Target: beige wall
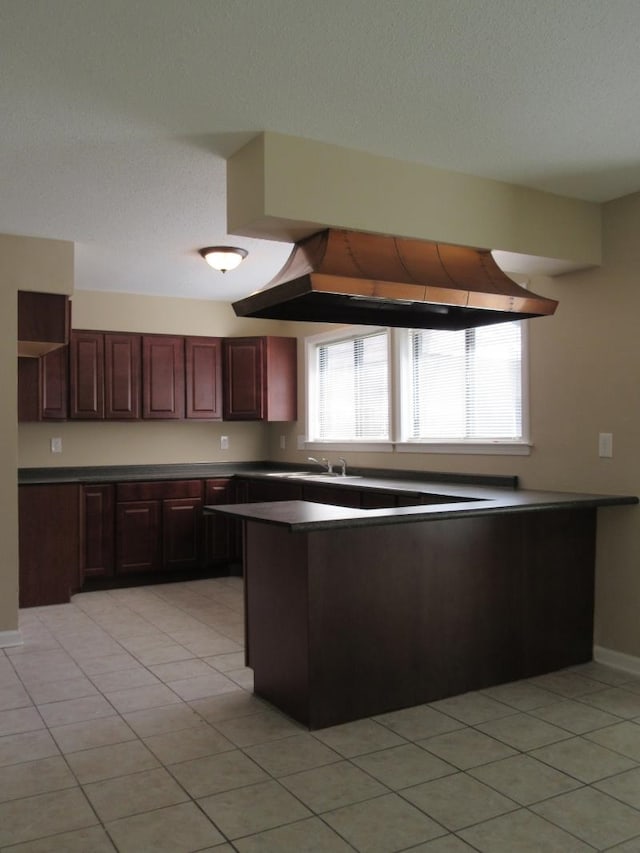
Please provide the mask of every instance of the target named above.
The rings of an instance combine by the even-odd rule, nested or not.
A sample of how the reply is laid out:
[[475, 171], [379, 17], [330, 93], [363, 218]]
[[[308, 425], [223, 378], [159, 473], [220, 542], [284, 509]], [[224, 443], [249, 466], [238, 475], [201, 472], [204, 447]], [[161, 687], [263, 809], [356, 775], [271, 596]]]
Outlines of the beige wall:
[[0, 234], [0, 398], [3, 402], [0, 411], [1, 434], [0, 451], [0, 539], [2, 546], [0, 557], [0, 642], [18, 628], [18, 530], [16, 469], [18, 440], [16, 395], [17, 385], [17, 293], [18, 289], [71, 294], [73, 287], [73, 245], [65, 242]]
[[0, 273], [0, 395], [3, 402], [0, 415], [2, 426], [2, 440], [0, 444], [0, 540], [2, 544], [0, 555], [0, 633], [17, 630], [18, 576], [16, 462], [17, 458], [16, 367], [16, 328], [17, 306], [16, 290], [5, 276]]

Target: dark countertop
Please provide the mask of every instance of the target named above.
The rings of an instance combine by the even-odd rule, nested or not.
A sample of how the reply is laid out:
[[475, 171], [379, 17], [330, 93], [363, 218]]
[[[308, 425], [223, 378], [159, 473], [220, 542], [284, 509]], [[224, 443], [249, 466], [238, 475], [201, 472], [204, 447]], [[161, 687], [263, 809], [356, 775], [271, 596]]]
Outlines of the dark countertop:
[[[284, 477], [289, 478], [302, 471], [302, 467], [289, 464], [277, 464], [267, 461], [247, 462], [204, 462], [137, 465], [18, 468], [18, 485], [68, 483], [89, 483], [93, 484], [114, 482], [209, 478], [239, 476], [263, 478]], [[374, 488], [373, 480], [380, 480], [380, 488], [409, 489], [409, 484], [416, 483], [418, 491], [423, 480], [451, 483], [500, 486], [507, 488], [517, 488], [517, 477], [500, 475], [477, 475], [441, 472], [403, 471], [352, 468], [349, 472], [366, 481], [363, 485]], [[327, 484], [339, 485], [340, 478], [326, 479]], [[303, 473], [312, 474], [310, 469]]]
[[239, 476], [294, 483], [318, 483], [331, 488], [351, 487], [377, 491], [390, 491], [419, 496], [427, 494], [451, 498], [451, 502], [382, 509], [357, 509], [298, 500], [205, 507], [205, 511], [280, 525], [298, 532], [345, 527], [371, 526], [505, 513], [638, 504], [638, 497], [522, 490], [517, 488], [517, 477], [371, 469], [351, 469], [352, 475], [345, 477], [327, 477], [292, 466], [264, 462], [202, 463], [126, 466], [23, 468], [18, 470], [18, 484], [25, 485], [64, 483], [92, 483], [209, 478]]
[[[502, 489], [467, 485], [445, 486], [440, 482], [431, 483], [423, 482], [418, 490], [413, 483], [410, 490], [424, 494], [451, 495], [452, 502], [379, 509], [358, 509], [298, 500], [205, 507], [205, 512], [218, 512], [229, 516], [286, 527], [292, 532], [309, 532], [332, 529], [454, 519], [485, 515], [566, 509], [588, 509], [606, 506], [633, 505], [639, 502], [637, 497]], [[395, 490], [402, 485], [397, 481], [385, 481], [386, 487]], [[351, 480], [349, 485], [366, 484], [363, 480]]]
[[203, 479], [232, 476], [247, 473], [256, 469], [261, 470], [265, 463], [241, 463], [222, 463], [201, 462], [193, 463], [142, 465], [29, 468], [18, 468], [18, 485], [66, 483], [89, 483], [93, 484], [115, 482], [184, 479]]

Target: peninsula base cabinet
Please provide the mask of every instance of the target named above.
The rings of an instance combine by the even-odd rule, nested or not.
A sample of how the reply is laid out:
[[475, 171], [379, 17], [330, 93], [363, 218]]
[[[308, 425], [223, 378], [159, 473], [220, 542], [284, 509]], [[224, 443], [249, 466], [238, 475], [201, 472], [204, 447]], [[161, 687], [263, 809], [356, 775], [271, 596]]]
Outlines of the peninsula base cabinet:
[[538, 675], [592, 660], [596, 510], [589, 508], [540, 511], [401, 524], [293, 532], [286, 527], [251, 519], [249, 508], [245, 515], [245, 580], [248, 664], [254, 670], [255, 692], [313, 730]]

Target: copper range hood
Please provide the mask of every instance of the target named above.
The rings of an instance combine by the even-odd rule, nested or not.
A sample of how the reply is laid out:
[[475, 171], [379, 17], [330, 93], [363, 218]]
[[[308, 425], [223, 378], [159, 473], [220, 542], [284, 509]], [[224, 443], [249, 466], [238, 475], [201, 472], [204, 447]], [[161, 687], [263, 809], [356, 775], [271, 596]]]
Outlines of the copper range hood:
[[464, 247], [432, 242], [334, 229], [328, 229], [298, 242], [282, 270], [264, 289], [233, 303], [236, 316], [270, 319], [454, 330], [554, 314], [557, 301], [535, 295], [509, 279], [496, 264], [489, 250]]

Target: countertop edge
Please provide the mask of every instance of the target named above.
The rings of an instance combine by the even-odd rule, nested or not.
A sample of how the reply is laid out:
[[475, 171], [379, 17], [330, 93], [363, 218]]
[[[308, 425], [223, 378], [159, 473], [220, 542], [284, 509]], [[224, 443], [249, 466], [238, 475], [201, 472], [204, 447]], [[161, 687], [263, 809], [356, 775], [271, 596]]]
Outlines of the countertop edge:
[[307, 501], [276, 501], [265, 503], [205, 506], [205, 513], [217, 513], [240, 519], [284, 527], [294, 534], [326, 530], [402, 524], [495, 515], [578, 509], [594, 509], [610, 506], [637, 505], [640, 501], [634, 496], [586, 495], [558, 493], [556, 499], [545, 492], [538, 500], [536, 492], [524, 491], [517, 493], [522, 500], [512, 501], [506, 499], [462, 502], [454, 504], [444, 504], [363, 510], [315, 503]]

